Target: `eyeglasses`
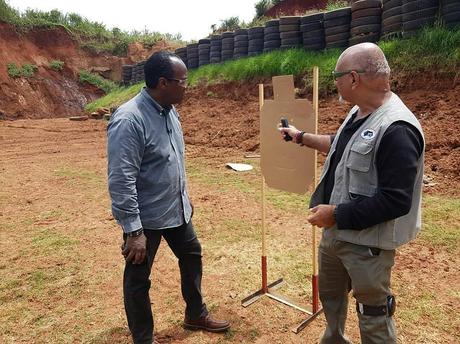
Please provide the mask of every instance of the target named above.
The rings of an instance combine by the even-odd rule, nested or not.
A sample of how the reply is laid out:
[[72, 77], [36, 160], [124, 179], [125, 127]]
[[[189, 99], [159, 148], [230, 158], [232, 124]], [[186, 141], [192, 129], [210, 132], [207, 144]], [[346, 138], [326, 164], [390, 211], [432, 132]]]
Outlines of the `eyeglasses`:
[[180, 86], [187, 86], [188, 82], [188, 79], [186, 78], [182, 79], [172, 78], [165, 78], [168, 80], [173, 81], [177, 81]]
[[367, 72], [363, 70], [354, 70], [340, 71], [334, 71], [336, 70], [332, 71], [332, 76], [335, 82], [338, 78], [351, 73], [351, 72], [355, 72], [359, 74], [363, 74]]

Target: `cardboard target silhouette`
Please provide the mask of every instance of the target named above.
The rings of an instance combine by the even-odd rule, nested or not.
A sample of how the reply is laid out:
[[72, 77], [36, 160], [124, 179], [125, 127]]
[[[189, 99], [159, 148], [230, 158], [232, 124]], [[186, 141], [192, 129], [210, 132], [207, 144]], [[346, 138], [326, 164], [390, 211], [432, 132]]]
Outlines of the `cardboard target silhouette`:
[[274, 100], [265, 100], [261, 109], [260, 122], [261, 169], [267, 185], [273, 188], [294, 193], [304, 194], [314, 182], [315, 176], [315, 154], [314, 150], [283, 140], [277, 128], [281, 118], [285, 117], [295, 127], [306, 132], [315, 133], [316, 124], [313, 107], [310, 101], [306, 99], [295, 99], [295, 94], [293, 75], [272, 77]]
[[313, 106], [308, 100], [300, 99], [295, 99], [293, 76], [287, 76], [273, 77], [274, 100], [264, 100], [264, 92], [263, 85], [259, 83], [260, 129], [262, 182], [261, 191], [262, 195], [261, 212], [262, 236], [261, 275], [261, 289], [250, 295], [242, 300], [242, 306], [246, 307], [252, 304], [265, 295], [270, 298], [310, 315], [300, 323], [293, 331], [297, 334], [301, 331], [322, 312], [319, 302], [316, 227], [312, 226], [312, 274], [311, 278], [312, 294], [311, 310], [306, 308], [273, 291], [283, 283], [283, 277], [269, 284], [267, 270], [265, 198], [265, 184], [278, 189], [285, 191], [303, 194], [308, 190], [310, 185], [317, 186], [317, 175], [316, 170], [317, 156], [316, 151], [283, 140], [277, 128], [281, 117], [287, 118], [295, 127], [317, 135], [318, 101], [318, 89], [319, 71], [318, 66], [313, 66]]

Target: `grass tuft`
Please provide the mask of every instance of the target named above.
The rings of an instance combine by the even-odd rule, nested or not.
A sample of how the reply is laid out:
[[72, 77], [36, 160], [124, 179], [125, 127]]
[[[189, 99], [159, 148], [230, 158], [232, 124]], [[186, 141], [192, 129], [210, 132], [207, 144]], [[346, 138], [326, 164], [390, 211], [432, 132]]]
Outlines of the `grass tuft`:
[[51, 68], [56, 71], [62, 71], [62, 70], [64, 66], [64, 62], [59, 60], [54, 60], [49, 63], [50, 68]]
[[14, 63], [8, 63], [7, 66], [7, 71], [9, 76], [13, 78], [24, 77], [29, 78], [27, 77], [32, 77], [38, 69], [38, 67], [34, 64], [23, 64], [21, 69]]
[[115, 90], [119, 88], [118, 87], [115, 83], [96, 74], [83, 70], [82, 69], [79, 73], [79, 80], [82, 84], [86, 82], [97, 87], [98, 88], [102, 90], [106, 93], [110, 93], [110, 92]]

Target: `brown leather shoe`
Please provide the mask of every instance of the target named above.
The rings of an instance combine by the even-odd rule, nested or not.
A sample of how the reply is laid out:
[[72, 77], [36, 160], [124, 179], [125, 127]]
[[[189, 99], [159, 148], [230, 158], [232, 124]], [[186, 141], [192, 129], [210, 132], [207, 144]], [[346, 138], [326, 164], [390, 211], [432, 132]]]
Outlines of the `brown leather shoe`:
[[184, 328], [191, 330], [197, 330], [202, 329], [211, 332], [224, 332], [230, 328], [229, 322], [225, 320], [221, 320], [213, 319], [209, 314], [200, 318], [193, 320], [186, 317], [184, 320]]

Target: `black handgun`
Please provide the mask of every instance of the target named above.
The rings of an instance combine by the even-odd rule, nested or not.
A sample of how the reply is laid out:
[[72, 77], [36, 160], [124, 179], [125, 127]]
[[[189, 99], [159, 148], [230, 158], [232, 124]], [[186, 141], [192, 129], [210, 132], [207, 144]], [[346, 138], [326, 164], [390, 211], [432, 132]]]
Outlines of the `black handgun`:
[[[289, 124], [287, 119], [283, 117], [280, 121], [281, 121], [281, 123], [282, 127], [287, 128], [289, 127]], [[289, 134], [285, 133], [284, 134], [284, 140], [287, 141], [292, 141], [292, 138]]]

